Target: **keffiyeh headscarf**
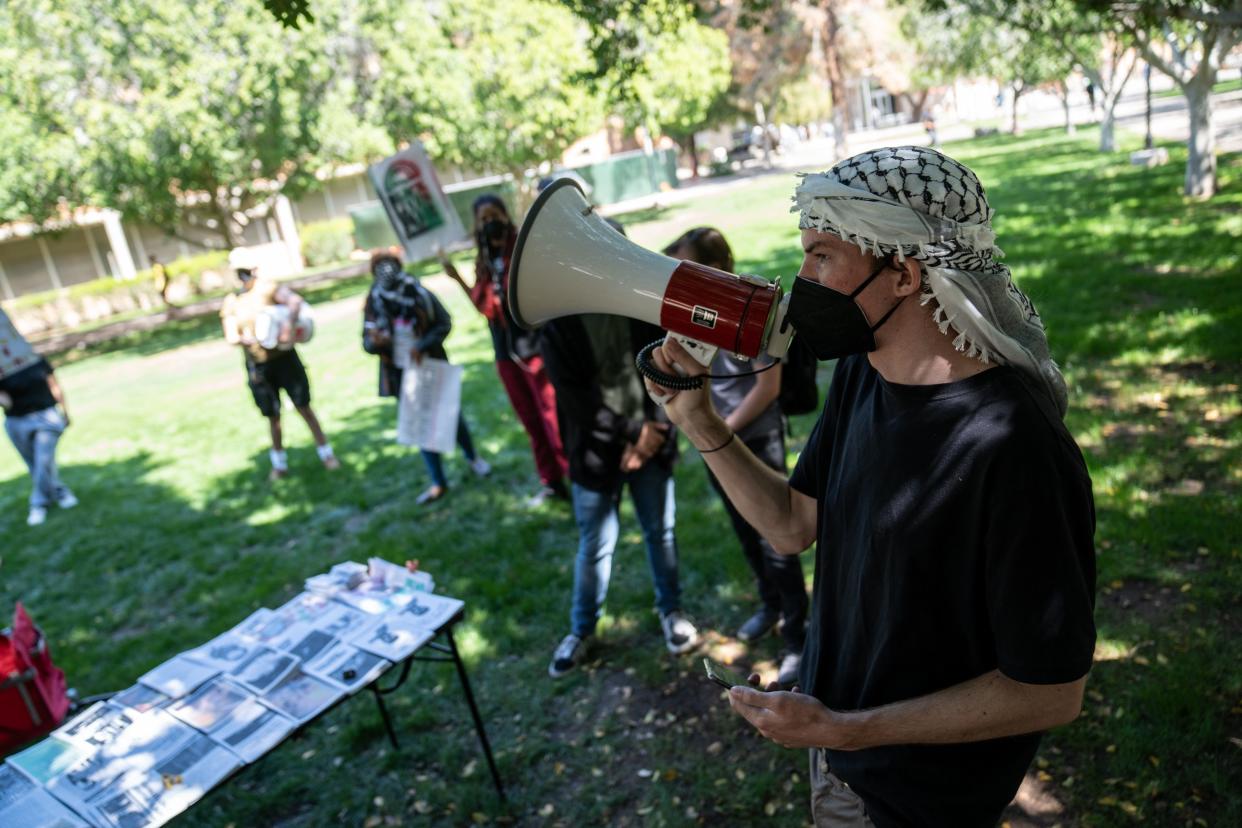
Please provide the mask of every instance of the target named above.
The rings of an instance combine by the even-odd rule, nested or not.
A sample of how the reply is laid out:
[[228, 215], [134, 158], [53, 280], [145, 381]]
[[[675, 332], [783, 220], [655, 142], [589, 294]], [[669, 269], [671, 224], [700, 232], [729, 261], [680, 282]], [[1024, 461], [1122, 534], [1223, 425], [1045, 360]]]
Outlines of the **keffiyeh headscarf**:
[[1031, 301], [1013, 283], [1009, 269], [995, 260], [1004, 254], [996, 245], [990, 222], [993, 215], [980, 181], [966, 166], [926, 147], [905, 146], [879, 149], [855, 155], [824, 173], [803, 176], [795, 192], [793, 210], [800, 213], [799, 228], [831, 233], [877, 256], [894, 255], [900, 262], [911, 256], [924, 264], [923, 305], [935, 304], [933, 318], [943, 333], [954, 332], [953, 346], [971, 357], [1013, 366], [1026, 373], [1053, 401], [1063, 417], [1068, 402], [1064, 379], [1050, 356], [1043, 324]]

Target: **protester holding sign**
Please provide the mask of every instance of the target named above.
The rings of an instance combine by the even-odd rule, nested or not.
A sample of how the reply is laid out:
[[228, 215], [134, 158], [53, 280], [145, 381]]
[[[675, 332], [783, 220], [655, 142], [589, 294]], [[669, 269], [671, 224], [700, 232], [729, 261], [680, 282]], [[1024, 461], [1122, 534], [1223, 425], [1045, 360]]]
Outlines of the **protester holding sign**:
[[260, 276], [257, 259], [243, 247], [230, 253], [230, 263], [241, 284], [240, 292], [227, 297], [220, 311], [225, 337], [229, 344], [243, 347], [249, 386], [256, 406], [269, 421], [272, 445], [269, 455], [272, 467], [269, 479], [276, 480], [288, 476], [287, 456], [283, 446], [281, 415], [281, 390], [286, 393], [311, 431], [320, 460], [327, 469], [336, 469], [340, 466], [311, 406], [309, 379], [294, 346], [298, 338], [298, 332], [307, 330], [298, 318], [307, 306], [301, 297], [286, 286]]
[[74, 494], [60, 481], [55, 461], [55, 452], [60, 436], [70, 423], [63, 392], [48, 361], [37, 355], [15, 328], [5, 313], [0, 309], [0, 407], [5, 411], [5, 430], [30, 471], [32, 482], [27, 524], [35, 527], [45, 522], [48, 508], [52, 503], [62, 508], [71, 508], [79, 503]]
[[508, 272], [517, 239], [517, 231], [502, 200], [493, 194], [483, 194], [476, 199], [473, 206], [477, 250], [474, 285], [467, 285], [449, 259], [441, 251], [440, 260], [445, 272], [464, 289], [475, 306], [487, 319], [493, 343], [497, 369], [507, 394], [528, 435], [542, 487], [527, 504], [535, 507], [550, 497], [566, 500], [569, 496], [563, 480], [568, 467], [556, 417], [556, 394], [547, 376], [534, 334], [519, 327], [508, 306]]
[[[746, 559], [754, 573], [762, 606], [738, 629], [737, 637], [746, 642], [761, 638], [780, 623], [784, 647], [779, 663], [778, 682], [787, 688], [796, 683], [805, 636], [808, 601], [803, 570], [798, 555], [780, 555], [738, 511], [708, 467], [708, 479], [722, 499]], [[740, 440], [767, 466], [783, 475], [786, 471], [784, 425], [779, 399], [783, 366], [765, 354], [754, 360], [744, 360], [721, 348], [715, 356], [710, 369], [712, 402]], [[686, 232], [662, 252], [673, 258], [695, 262], [732, 273], [734, 265], [732, 251], [722, 233], [711, 227], [698, 227]]]
[[[365, 351], [380, 357], [379, 393], [381, 397], [399, 396], [406, 368], [423, 364], [425, 358], [447, 361], [448, 357], [443, 344], [451, 328], [451, 316], [434, 294], [422, 286], [417, 277], [403, 269], [399, 249], [390, 248], [374, 252], [371, 259], [373, 284], [368, 294], [364, 311], [363, 346]], [[449, 489], [440, 453], [419, 447], [431, 480], [431, 486], [417, 498], [419, 505], [440, 499]], [[457, 442], [475, 474], [486, 477], [491, 471], [490, 465], [476, 454], [465, 418], [459, 408], [457, 418]]]

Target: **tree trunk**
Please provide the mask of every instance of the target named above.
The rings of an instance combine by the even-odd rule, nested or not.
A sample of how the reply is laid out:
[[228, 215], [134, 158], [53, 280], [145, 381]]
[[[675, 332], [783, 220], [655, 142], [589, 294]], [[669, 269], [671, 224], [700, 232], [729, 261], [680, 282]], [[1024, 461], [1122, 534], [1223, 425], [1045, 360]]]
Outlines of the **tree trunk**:
[[1067, 86], [1063, 81], [1057, 84], [1057, 92], [1063, 107], [1065, 123], [1065, 131], [1067, 135], [1074, 135], [1076, 131], [1075, 126], [1072, 119], [1069, 98], [1069, 91]]
[[1013, 94], [1011, 135], [1016, 136], [1021, 134], [1018, 115], [1020, 97], [1024, 90], [1024, 86], [1020, 84], [1014, 84], [1012, 88]]
[[692, 131], [687, 137], [685, 141], [685, 150], [689, 156], [693, 181], [700, 179], [699, 168], [699, 163], [697, 153], [697, 146], [695, 134]]
[[1103, 153], [1111, 153], [1116, 151], [1115, 130], [1115, 107], [1119, 96], [1105, 97], [1103, 102], [1102, 117], [1100, 125], [1099, 151]]
[[1216, 173], [1215, 140], [1211, 99], [1212, 82], [1216, 79], [1214, 71], [1197, 75], [1181, 87], [1189, 107], [1190, 133], [1188, 143], [1188, 157], [1185, 177], [1184, 194], [1197, 199], [1210, 199], [1216, 192]]
[[832, 119], [834, 131], [834, 153], [836, 162], [848, 156], [849, 105], [839, 38], [840, 28], [834, 0], [824, 0], [823, 5], [826, 15], [826, 33], [824, 46], [827, 54], [827, 71], [833, 105], [832, 112]]
[[228, 202], [230, 197], [227, 187], [217, 187], [213, 204], [220, 227], [219, 232], [223, 237], [227, 249], [231, 250], [242, 245], [244, 239], [238, 234], [234, 225], [234, 220], [231, 207]]

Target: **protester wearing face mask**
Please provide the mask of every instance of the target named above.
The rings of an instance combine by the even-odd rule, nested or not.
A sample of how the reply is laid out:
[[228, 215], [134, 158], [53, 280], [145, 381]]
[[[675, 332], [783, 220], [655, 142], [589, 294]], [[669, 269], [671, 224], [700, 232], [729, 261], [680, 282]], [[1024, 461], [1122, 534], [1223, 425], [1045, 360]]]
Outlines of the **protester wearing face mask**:
[[[295, 347], [295, 330], [305, 301], [287, 286], [260, 275], [257, 258], [246, 248], [236, 248], [228, 258], [241, 286], [240, 291], [225, 298], [220, 314], [226, 341], [243, 349], [249, 386], [255, 403], [262, 415], [268, 419], [272, 445], [269, 456], [272, 467], [268, 479], [275, 481], [289, 475], [287, 455], [284, 448], [281, 412], [281, 393], [286, 394], [311, 431], [320, 461], [329, 471], [341, 467], [312, 408], [309, 378]], [[264, 320], [278, 320], [279, 332], [274, 342], [266, 342], [258, 331]]]
[[[1067, 387], [1051, 358], [1040, 317], [996, 258], [991, 208], [974, 173], [931, 148], [899, 147], [866, 152], [802, 180], [795, 193], [804, 259], [789, 304], [793, 326], [821, 359], [839, 359], [825, 406], [790, 479], [761, 463], [713, 409], [708, 391], [652, 390], [673, 395], [664, 408], [701, 452], [733, 503], [779, 552], [794, 554], [817, 542], [813, 607], [797, 692], [768, 692], [737, 686], [728, 693], [731, 706], [763, 735], [787, 747], [811, 749], [812, 806], [817, 826], [993, 825], [1016, 792], [1046, 730], [1077, 717], [1094, 651], [1094, 512], [1090, 479], [1081, 453], [1063, 423]], [[675, 342], [656, 351], [657, 367], [705, 373]]]
[[[428, 357], [447, 361], [448, 357], [443, 344], [451, 328], [451, 317], [435, 295], [421, 285], [417, 277], [404, 270], [398, 248], [375, 251], [370, 259], [373, 282], [364, 306], [363, 349], [379, 357], [379, 393], [381, 397], [399, 397], [404, 368]], [[440, 453], [420, 449], [432, 483], [415, 501], [421, 505], [440, 499], [449, 489]], [[480, 477], [489, 475], [491, 468], [487, 461], [477, 456], [463, 413], [458, 414], [457, 441], [473, 472]]]
[[510, 401], [529, 438], [542, 488], [527, 502], [531, 506], [538, 506], [549, 498], [568, 500], [569, 495], [564, 482], [567, 464], [557, 421], [555, 392], [548, 379], [534, 334], [519, 327], [508, 306], [507, 292], [509, 268], [517, 238], [517, 231], [502, 200], [491, 193], [478, 196], [473, 205], [477, 251], [474, 284], [468, 286], [444, 253], [439, 257], [445, 273], [464, 289], [477, 309], [486, 317], [493, 342], [497, 370]]

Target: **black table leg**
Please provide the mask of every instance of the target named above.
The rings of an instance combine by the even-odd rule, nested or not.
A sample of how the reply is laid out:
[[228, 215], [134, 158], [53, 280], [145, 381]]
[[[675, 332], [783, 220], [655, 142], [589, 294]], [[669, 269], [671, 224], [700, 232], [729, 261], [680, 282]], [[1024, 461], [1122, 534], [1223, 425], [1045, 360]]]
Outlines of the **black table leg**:
[[381, 692], [375, 682], [370, 685], [372, 690], [384, 724], [389, 739], [395, 751], [399, 749], [399, 745], [392, 722]]
[[472, 692], [464, 665], [461, 659], [454, 639], [451, 624], [444, 631], [448, 640], [461, 684], [474, 721], [475, 727], [485, 755], [496, 789], [501, 800], [507, 802], [506, 798], [490, 745], [475, 701]]

